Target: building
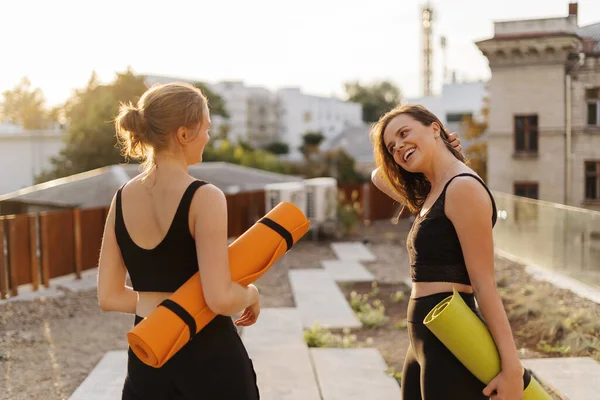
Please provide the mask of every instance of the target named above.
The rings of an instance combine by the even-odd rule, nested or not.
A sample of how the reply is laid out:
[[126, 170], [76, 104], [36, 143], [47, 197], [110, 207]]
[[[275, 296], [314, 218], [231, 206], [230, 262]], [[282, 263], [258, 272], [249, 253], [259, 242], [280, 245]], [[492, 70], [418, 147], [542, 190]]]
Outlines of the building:
[[488, 182], [491, 188], [500, 191], [573, 206], [600, 209], [600, 23], [579, 27], [578, 22], [578, 4], [570, 3], [567, 17], [497, 22], [494, 25], [494, 37], [476, 43], [489, 62], [492, 75], [488, 87], [490, 95], [490, 109], [488, 131]]
[[279, 139], [289, 145], [292, 158], [299, 156], [299, 149], [302, 144], [302, 136], [308, 132], [320, 132], [324, 137], [326, 141], [336, 136], [349, 127], [363, 125], [362, 116], [362, 105], [333, 98], [310, 95], [302, 93], [300, 88], [281, 88], [277, 93], [279, 108], [279, 114], [278, 133]]
[[[486, 105], [488, 95], [487, 90], [487, 82], [480, 81], [474, 82], [458, 82], [457, 82], [454, 76], [451, 82], [443, 84], [441, 94], [437, 96], [428, 96], [417, 98], [407, 98], [402, 104], [420, 104], [436, 115], [449, 131], [462, 133], [464, 130], [463, 123], [464, 117], [471, 117], [477, 119], [482, 117], [482, 110]], [[468, 147], [469, 141], [465, 139], [463, 134], [460, 138], [464, 148]]]
[[328, 151], [342, 150], [352, 157], [355, 161], [355, 170], [368, 177], [376, 166], [374, 157], [373, 146], [371, 142], [370, 131], [373, 125], [369, 124], [363, 123], [361, 124], [348, 127], [342, 130], [339, 134], [328, 140], [321, 146], [323, 150]]
[[212, 116], [213, 132], [218, 133], [226, 131], [230, 140], [235, 141], [241, 139], [257, 146], [263, 146], [277, 140], [277, 123], [278, 109], [276, 96], [266, 88], [245, 86], [242, 81], [224, 81], [210, 86], [212, 90], [223, 98], [229, 118], [225, 119], [219, 116]]
[[261, 147], [278, 140], [278, 127], [279, 103], [275, 94], [264, 88], [258, 87], [248, 87], [249, 94], [247, 105], [247, 137], [250, 142]]
[[65, 131], [59, 129], [47, 130], [24, 130], [18, 126], [6, 123], [0, 123], [0, 195], [33, 185], [35, 181], [35, 177], [42, 172], [51, 168], [51, 158], [59, 155], [64, 145], [64, 137]]
[[[273, 142], [286, 142], [289, 146], [292, 159], [302, 158], [299, 148], [302, 143], [302, 136], [308, 132], [321, 132], [327, 141], [349, 126], [362, 126], [362, 106], [357, 103], [348, 102], [335, 98], [316, 96], [302, 93], [299, 87], [283, 88], [274, 92], [262, 87], [247, 86], [241, 81], [224, 81], [214, 84], [204, 83], [223, 98], [229, 117], [211, 116], [212, 124], [211, 130], [215, 135], [226, 131], [229, 139], [235, 141], [242, 139], [260, 147]], [[193, 80], [159, 76], [145, 75], [147, 85], [177, 81], [193, 83]]]

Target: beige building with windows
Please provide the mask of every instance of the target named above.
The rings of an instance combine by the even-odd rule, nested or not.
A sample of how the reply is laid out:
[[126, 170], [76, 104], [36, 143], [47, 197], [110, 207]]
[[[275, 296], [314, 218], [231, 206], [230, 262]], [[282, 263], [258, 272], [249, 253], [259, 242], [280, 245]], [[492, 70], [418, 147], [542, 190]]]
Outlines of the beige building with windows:
[[585, 208], [600, 209], [600, 22], [579, 28], [577, 14], [577, 3], [570, 3], [568, 17], [528, 20], [496, 22], [494, 26], [494, 37], [475, 43], [488, 59], [492, 75], [488, 85], [490, 100], [490, 110], [488, 132], [488, 184], [494, 190]]

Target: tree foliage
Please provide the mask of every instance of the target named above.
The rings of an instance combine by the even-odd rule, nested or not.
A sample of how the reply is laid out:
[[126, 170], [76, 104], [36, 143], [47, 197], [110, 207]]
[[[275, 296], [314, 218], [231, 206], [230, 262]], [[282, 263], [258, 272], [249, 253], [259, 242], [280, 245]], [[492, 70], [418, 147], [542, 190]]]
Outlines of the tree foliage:
[[464, 139], [470, 142], [470, 143], [465, 150], [465, 154], [469, 162], [469, 166], [485, 181], [487, 181], [487, 142], [484, 136], [487, 130], [489, 113], [489, 105], [486, 98], [481, 112], [482, 118], [478, 120], [472, 117], [467, 117], [463, 119], [464, 133]]
[[363, 121], [371, 123], [376, 121], [386, 112], [400, 104], [401, 98], [401, 90], [390, 81], [381, 81], [366, 85], [356, 82], [348, 82], [344, 84], [347, 97], [347, 100], [361, 104], [363, 109]]
[[38, 88], [33, 88], [30, 81], [27, 77], [23, 77], [19, 83], [12, 89], [3, 92], [3, 98], [0, 104], [0, 114], [11, 123], [22, 126], [25, 130], [44, 129], [51, 119], [45, 107], [45, 98], [43, 92]]

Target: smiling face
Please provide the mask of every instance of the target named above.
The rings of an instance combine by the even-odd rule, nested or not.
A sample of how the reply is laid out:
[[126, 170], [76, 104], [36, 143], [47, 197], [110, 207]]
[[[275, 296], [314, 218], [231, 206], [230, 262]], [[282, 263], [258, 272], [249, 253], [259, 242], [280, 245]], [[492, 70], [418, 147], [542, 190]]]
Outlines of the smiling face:
[[435, 154], [436, 148], [436, 137], [439, 137], [440, 131], [439, 125], [435, 122], [427, 126], [407, 114], [402, 113], [392, 118], [385, 128], [381, 137], [382, 141], [381, 145], [389, 155], [393, 157], [394, 162], [407, 171], [412, 173], [423, 172], [425, 167], [429, 164]]
[[443, 124], [435, 115], [421, 105], [410, 104], [397, 107], [383, 115], [371, 130], [371, 135], [375, 161], [385, 181], [393, 187], [406, 206], [413, 212], [420, 210], [424, 200], [428, 194], [431, 186], [424, 174], [429, 170], [445, 148], [449, 151], [459, 160], [465, 162], [464, 156], [449, 144], [448, 136], [443, 130]]

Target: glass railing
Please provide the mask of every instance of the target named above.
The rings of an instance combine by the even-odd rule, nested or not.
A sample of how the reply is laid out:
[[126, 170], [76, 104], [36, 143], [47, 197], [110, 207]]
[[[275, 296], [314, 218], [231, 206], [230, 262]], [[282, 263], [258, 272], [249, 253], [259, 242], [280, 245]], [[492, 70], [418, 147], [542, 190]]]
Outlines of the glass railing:
[[564, 274], [583, 282], [600, 288], [600, 212], [515, 196], [505, 193], [493, 192], [498, 210], [498, 220], [493, 233], [496, 247], [535, 265]]

